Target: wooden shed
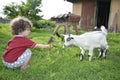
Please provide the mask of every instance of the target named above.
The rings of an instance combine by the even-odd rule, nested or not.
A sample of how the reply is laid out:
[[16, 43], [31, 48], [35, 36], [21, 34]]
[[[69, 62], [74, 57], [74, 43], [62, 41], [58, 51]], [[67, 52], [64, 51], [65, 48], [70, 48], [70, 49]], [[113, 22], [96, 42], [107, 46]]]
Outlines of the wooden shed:
[[96, 25], [99, 29], [101, 25], [104, 25], [109, 31], [114, 32], [120, 32], [120, 0], [66, 0], [69, 2], [73, 3], [73, 9], [72, 13], [76, 14], [81, 16], [80, 25], [80, 26], [82, 29], [91, 30], [92, 30]]

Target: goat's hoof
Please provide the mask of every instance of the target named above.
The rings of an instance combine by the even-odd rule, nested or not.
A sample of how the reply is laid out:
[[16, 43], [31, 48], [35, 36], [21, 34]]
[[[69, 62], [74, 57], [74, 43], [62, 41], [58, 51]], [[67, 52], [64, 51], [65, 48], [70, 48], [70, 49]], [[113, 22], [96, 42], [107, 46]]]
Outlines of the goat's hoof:
[[104, 59], [106, 59], [106, 55], [105, 57], [101, 57]]
[[89, 59], [90, 62], [92, 60], [92, 56], [90, 55], [88, 55]]
[[90, 63], [92, 60], [89, 60]]
[[83, 61], [83, 59], [80, 59], [80, 61]]
[[80, 61], [83, 61], [83, 56], [81, 54], [80, 59]]
[[80, 57], [80, 61], [84, 60], [83, 59], [83, 55], [81, 53]]
[[105, 57], [98, 57], [99, 60], [106, 59], [106, 55]]
[[101, 59], [102, 58], [101, 54], [99, 57], [98, 55], [98, 59]]
[[102, 58], [98, 58], [98, 60], [102, 60]]
[[98, 59], [101, 60], [102, 58], [103, 57], [99, 56]]

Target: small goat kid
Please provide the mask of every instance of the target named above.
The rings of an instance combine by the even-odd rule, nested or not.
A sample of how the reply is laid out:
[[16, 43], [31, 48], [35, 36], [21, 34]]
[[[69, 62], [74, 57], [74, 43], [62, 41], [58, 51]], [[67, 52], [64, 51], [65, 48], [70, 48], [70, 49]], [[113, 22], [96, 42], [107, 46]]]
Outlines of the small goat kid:
[[99, 54], [98, 58], [105, 58], [106, 56], [107, 51], [108, 47], [108, 46], [106, 38], [107, 34], [107, 31], [104, 26], [101, 26], [101, 31], [94, 31], [85, 33], [81, 35], [71, 35], [73, 34], [68, 35], [64, 35], [64, 39], [65, 41], [64, 46], [68, 46], [73, 45], [78, 46], [81, 50], [80, 60], [83, 60], [84, 54], [87, 49], [89, 51], [88, 55], [89, 57], [89, 61], [91, 61], [93, 55], [93, 51], [96, 47], [98, 49], [100, 53]]

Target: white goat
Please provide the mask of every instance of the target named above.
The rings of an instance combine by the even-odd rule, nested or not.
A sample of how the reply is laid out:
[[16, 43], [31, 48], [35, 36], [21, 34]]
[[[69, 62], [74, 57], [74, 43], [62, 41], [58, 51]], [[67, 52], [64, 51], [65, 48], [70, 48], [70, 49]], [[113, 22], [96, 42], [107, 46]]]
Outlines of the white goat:
[[89, 61], [91, 61], [93, 54], [93, 50], [96, 48], [98, 48], [100, 52], [98, 58], [102, 58], [101, 57], [105, 58], [106, 57], [106, 53], [108, 48], [107, 39], [106, 41], [107, 31], [104, 26], [101, 26], [101, 31], [94, 31], [85, 33], [81, 35], [71, 35], [73, 34], [68, 35], [64, 35], [64, 39], [65, 41], [64, 45], [67, 46], [73, 45], [77, 46], [81, 49], [81, 53], [80, 60], [83, 60], [83, 55], [84, 57], [85, 50], [89, 50], [88, 57], [89, 55]]

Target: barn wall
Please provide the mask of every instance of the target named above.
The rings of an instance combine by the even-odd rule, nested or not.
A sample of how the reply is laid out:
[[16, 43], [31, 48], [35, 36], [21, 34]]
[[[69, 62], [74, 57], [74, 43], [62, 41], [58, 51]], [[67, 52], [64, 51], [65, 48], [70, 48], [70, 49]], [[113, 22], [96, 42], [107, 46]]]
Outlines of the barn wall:
[[95, 5], [95, 1], [91, 0], [92, 1], [87, 0], [83, 0], [82, 5], [82, 12], [81, 25], [82, 29], [92, 30], [93, 28], [94, 23], [94, 19]]
[[[82, 3], [80, 2], [76, 3], [74, 3], [73, 6], [73, 11], [72, 9], [73, 14], [80, 15], [81, 18], [82, 10]], [[78, 26], [77, 26], [79, 30], [81, 28], [80, 23], [80, 21]]]
[[110, 31], [116, 32], [120, 32], [120, 0], [112, 0], [111, 3], [110, 15], [109, 20], [109, 25]]
[[94, 16], [95, 2], [94, 1], [84, 0], [83, 1], [75, 3], [73, 3], [73, 11], [71, 11], [75, 14], [82, 16], [81, 18], [80, 27], [83, 29], [93, 29], [94, 20]]
[[[111, 0], [110, 11], [109, 18], [108, 27], [111, 32], [120, 32], [120, 0]], [[74, 13], [81, 16], [82, 14], [82, 6], [83, 6], [82, 2], [77, 2], [79, 3], [73, 3], [73, 13]]]
[[74, 3], [73, 6], [73, 13], [81, 16], [82, 7], [82, 3], [80, 2], [76, 3]]

